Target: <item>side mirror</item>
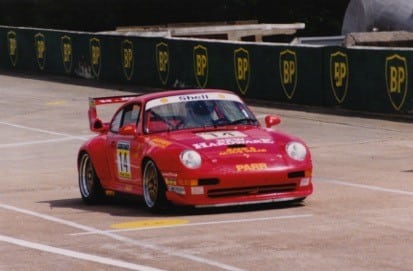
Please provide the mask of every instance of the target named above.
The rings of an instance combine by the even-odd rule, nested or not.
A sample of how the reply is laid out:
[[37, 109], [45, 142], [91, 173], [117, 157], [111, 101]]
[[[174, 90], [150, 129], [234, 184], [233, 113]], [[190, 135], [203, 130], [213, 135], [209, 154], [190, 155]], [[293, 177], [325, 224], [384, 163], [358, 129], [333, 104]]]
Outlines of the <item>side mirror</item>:
[[103, 121], [102, 120], [98, 119], [98, 118], [94, 120], [92, 124], [91, 122], [91, 127], [90, 127], [93, 132], [101, 133], [107, 131], [108, 128], [107, 125], [102, 122]]
[[122, 126], [119, 131], [120, 136], [121, 135], [128, 136], [135, 136], [136, 134], [136, 125], [134, 124], [127, 124], [129, 125]]
[[273, 115], [269, 115], [265, 117], [265, 123], [267, 128], [269, 128], [273, 126], [277, 125], [281, 123], [281, 119], [277, 116]]

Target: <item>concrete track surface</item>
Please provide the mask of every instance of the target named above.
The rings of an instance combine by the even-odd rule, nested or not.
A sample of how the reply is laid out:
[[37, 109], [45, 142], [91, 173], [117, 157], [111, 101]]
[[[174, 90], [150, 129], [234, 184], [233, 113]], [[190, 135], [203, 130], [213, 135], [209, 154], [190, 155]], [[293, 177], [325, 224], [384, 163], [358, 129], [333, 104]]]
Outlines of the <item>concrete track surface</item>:
[[413, 270], [413, 123], [356, 116], [335, 115], [297, 108], [293, 109], [280, 108], [275, 105], [268, 107], [251, 107], [260, 118], [269, 113], [279, 115], [283, 122], [276, 128], [300, 136], [309, 144], [313, 154], [315, 192], [299, 206], [288, 206], [276, 204], [212, 209], [180, 209], [161, 214], [151, 214], [145, 210], [141, 201], [127, 198], [117, 198], [101, 205], [87, 206], [81, 201], [77, 183], [76, 154], [81, 143], [92, 135], [88, 128], [87, 110], [89, 96], [121, 95], [128, 93], [111, 86], [70, 84], [67, 79], [24, 77], [0, 74], [0, 270], [135, 270], [156, 271], [160, 270], [181, 271], [231, 270], [235, 271], [294, 270], [318, 271], [323, 270]]

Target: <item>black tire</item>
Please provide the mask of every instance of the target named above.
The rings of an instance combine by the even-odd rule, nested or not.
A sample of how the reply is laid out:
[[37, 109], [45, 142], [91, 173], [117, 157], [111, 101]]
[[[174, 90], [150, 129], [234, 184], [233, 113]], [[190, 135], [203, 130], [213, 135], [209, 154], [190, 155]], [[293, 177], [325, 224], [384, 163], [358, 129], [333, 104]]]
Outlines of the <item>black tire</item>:
[[100, 181], [95, 172], [90, 156], [86, 152], [80, 157], [79, 164], [79, 168], [78, 172], [79, 180], [79, 188], [82, 199], [85, 203], [90, 204], [94, 204], [99, 202], [103, 199], [104, 193]]
[[160, 173], [155, 164], [152, 160], [148, 160], [145, 164], [143, 174], [143, 191], [145, 204], [148, 209], [152, 211], [156, 211], [163, 210], [167, 208], [169, 204], [166, 198], [166, 186]]

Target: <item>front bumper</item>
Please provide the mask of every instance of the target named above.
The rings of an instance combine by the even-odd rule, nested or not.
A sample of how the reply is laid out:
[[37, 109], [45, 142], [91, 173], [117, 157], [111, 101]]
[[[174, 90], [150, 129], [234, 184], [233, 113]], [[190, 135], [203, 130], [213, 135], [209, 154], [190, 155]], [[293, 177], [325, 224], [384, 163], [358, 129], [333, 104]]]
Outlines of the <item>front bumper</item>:
[[[167, 184], [167, 198], [176, 205], [189, 205], [199, 207], [240, 205], [288, 201], [303, 199], [312, 194], [313, 190], [313, 185], [311, 179], [311, 169], [304, 169], [302, 170], [275, 172], [277, 171], [248, 174], [230, 174], [224, 175], [218, 178], [211, 176], [208, 178], [195, 178], [186, 176], [192, 180], [188, 182], [182, 182], [187, 185], [182, 185], [172, 182], [168, 179]], [[176, 176], [177, 179], [181, 178], [185, 180], [185, 176]]]

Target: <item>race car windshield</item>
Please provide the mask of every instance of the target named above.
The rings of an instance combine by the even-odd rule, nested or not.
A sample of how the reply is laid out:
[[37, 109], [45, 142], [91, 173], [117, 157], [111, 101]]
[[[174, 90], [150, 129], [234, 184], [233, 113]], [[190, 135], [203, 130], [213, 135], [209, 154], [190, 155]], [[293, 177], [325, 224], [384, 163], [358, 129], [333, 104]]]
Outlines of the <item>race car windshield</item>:
[[166, 131], [199, 128], [214, 127], [232, 125], [252, 125], [257, 126], [258, 122], [255, 117], [245, 105], [240, 100], [222, 99], [206, 99], [204, 100], [194, 100], [170, 102], [159, 103], [153, 103], [146, 107], [146, 114], [144, 126], [147, 133], [164, 132]]

